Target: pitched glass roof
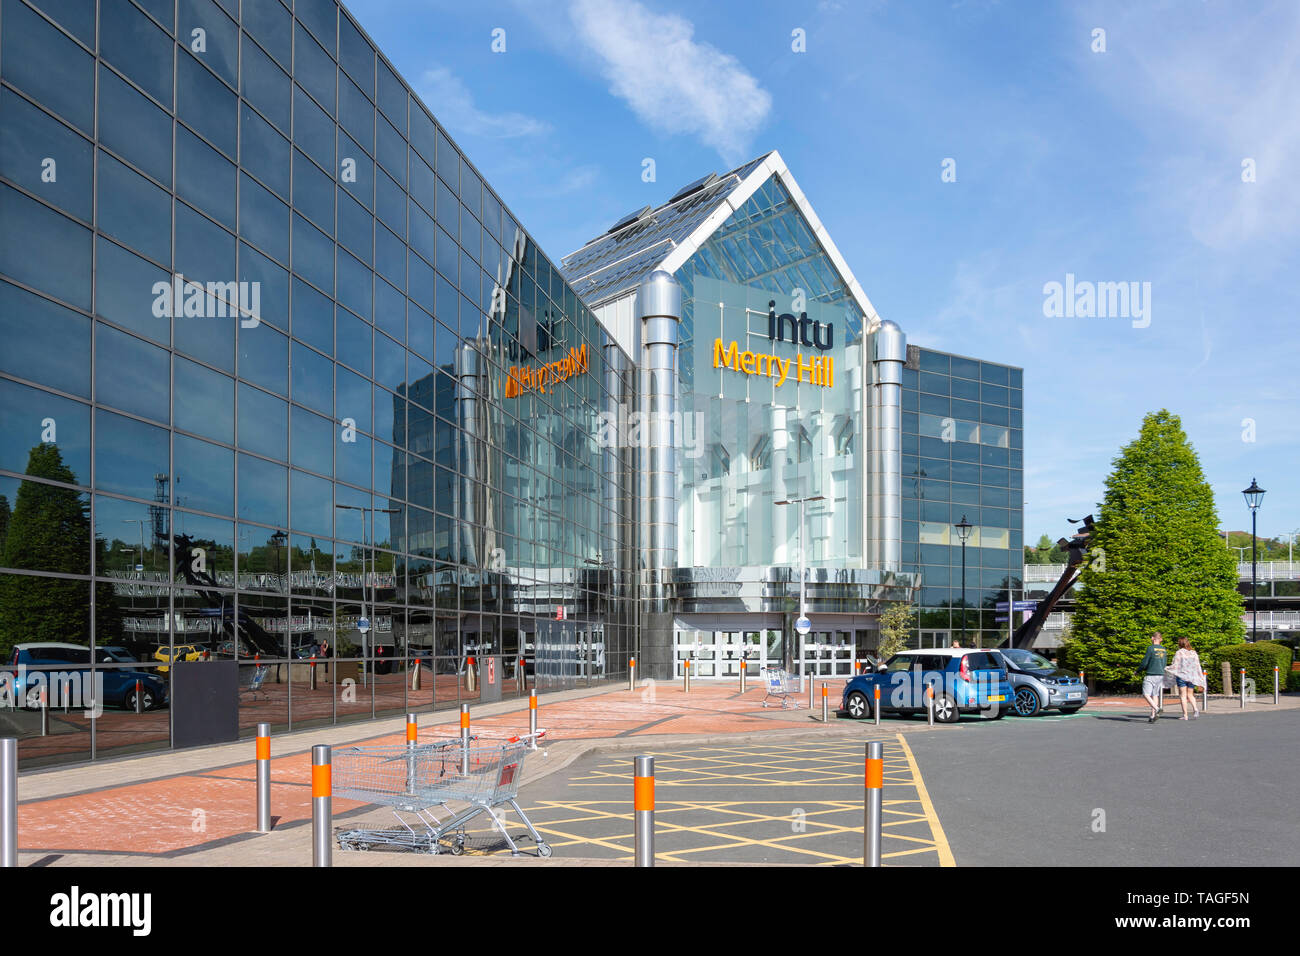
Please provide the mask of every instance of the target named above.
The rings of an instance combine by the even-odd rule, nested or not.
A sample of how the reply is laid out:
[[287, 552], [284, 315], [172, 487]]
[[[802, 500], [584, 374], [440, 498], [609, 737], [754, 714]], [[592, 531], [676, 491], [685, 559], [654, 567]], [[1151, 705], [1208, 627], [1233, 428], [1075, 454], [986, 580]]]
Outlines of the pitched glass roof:
[[561, 261], [565, 278], [589, 305], [595, 305], [636, 286], [684, 239], [766, 158], [765, 154], [720, 177], [716, 180], [676, 201], [670, 200], [625, 227], [598, 237]]

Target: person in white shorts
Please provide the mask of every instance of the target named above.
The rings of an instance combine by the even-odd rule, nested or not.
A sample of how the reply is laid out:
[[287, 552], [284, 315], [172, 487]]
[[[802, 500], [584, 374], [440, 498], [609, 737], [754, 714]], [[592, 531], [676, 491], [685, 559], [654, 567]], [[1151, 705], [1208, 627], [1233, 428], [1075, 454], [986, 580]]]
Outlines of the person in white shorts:
[[1142, 693], [1151, 708], [1148, 723], [1154, 723], [1162, 709], [1162, 698], [1165, 668], [1167, 663], [1167, 651], [1162, 645], [1162, 634], [1157, 631], [1152, 635], [1152, 643], [1148, 648], [1139, 668], [1143, 673]]

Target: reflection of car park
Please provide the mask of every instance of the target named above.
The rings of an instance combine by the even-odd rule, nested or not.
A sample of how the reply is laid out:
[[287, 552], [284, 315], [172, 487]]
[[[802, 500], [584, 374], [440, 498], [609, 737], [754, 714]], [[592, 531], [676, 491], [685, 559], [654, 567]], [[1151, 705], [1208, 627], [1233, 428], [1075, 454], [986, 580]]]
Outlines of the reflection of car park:
[[934, 685], [934, 717], [939, 722], [955, 722], [961, 713], [984, 712], [996, 720], [1004, 716], [1011, 700], [1011, 692], [1004, 661], [996, 652], [957, 648], [938, 648], [902, 651], [874, 671], [853, 677], [846, 684], [840, 708], [857, 720], [872, 715], [875, 688], [879, 687], [882, 714], [888, 712], [903, 715], [926, 712], [925, 690], [927, 686]]
[[96, 663], [138, 663], [137, 658], [129, 653], [125, 648], [117, 646], [96, 647]]
[[[135, 709], [137, 684], [140, 689], [141, 708], [148, 711], [167, 702], [167, 684], [154, 674], [127, 668], [108, 667], [95, 670], [96, 677], [102, 684], [105, 705], [117, 705], [129, 710]], [[51, 668], [47, 680], [57, 679], [54, 674], [89, 674], [90, 649], [79, 645], [55, 643], [16, 644], [10, 664], [15, 668]], [[29, 685], [35, 698], [36, 685], [30, 671], [21, 674], [14, 670], [14, 697], [28, 707], [40, 706], [37, 699], [28, 700]], [[79, 692], [80, 705], [88, 707], [92, 691], [82, 687]]]
[[[155, 650], [153, 658], [166, 664], [173, 662], [195, 661], [203, 659], [203, 650], [194, 644], [178, 644], [173, 648], [166, 645], [160, 645]], [[157, 668], [160, 673], [166, 673], [168, 669], [165, 665]]]
[[1057, 709], [1066, 714], [1077, 712], [1087, 701], [1087, 689], [1077, 673], [1062, 669], [1040, 655], [1025, 649], [998, 649], [1006, 663], [1013, 694], [1013, 710], [1019, 716], [1032, 716], [1048, 709]]

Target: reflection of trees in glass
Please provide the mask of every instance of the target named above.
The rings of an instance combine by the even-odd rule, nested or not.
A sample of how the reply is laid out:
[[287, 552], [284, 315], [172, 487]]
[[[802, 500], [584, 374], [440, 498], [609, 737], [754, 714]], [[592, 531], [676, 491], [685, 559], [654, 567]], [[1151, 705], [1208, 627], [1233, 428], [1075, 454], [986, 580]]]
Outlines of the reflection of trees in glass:
[[[0, 565], [11, 568], [81, 575], [90, 574], [90, 520], [86, 501], [75, 489], [24, 480], [19, 486], [12, 512], [7, 518]], [[85, 582], [7, 574], [0, 577], [0, 655], [6, 654], [15, 643], [35, 641], [59, 641], [89, 644], [88, 588]], [[70, 483], [76, 480], [54, 444], [39, 444], [30, 451], [26, 475]], [[122, 617], [111, 585], [96, 585], [97, 623], [100, 643], [109, 643], [121, 637]], [[95, 545], [100, 563], [106, 558], [105, 544], [97, 538]]]
[[11, 515], [11, 510], [9, 502], [5, 495], [0, 495], [0, 556], [3, 556], [6, 538]]

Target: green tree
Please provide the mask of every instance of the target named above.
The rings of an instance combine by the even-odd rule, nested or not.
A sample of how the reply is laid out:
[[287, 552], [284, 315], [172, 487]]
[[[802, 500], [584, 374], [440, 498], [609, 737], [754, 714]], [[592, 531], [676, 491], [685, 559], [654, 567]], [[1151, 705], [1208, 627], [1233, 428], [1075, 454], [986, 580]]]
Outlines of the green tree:
[[[81, 493], [71, 488], [29, 480], [21, 482], [8, 523], [0, 565], [10, 568], [74, 575], [89, 575], [91, 530], [87, 505]], [[55, 641], [90, 644], [89, 587], [83, 580], [8, 574], [0, 576], [0, 657], [6, 657], [14, 644], [29, 641]], [[30, 451], [26, 475], [72, 484], [76, 479], [54, 444], [40, 444]], [[110, 643], [121, 636], [121, 614], [111, 584], [97, 585], [96, 600], [100, 643]], [[103, 543], [96, 540], [95, 545], [103, 561]]]
[[11, 510], [9, 502], [5, 495], [0, 494], [0, 557], [3, 556], [8, 527], [10, 522], [11, 514]]
[[909, 604], [893, 603], [880, 616], [880, 637], [876, 655], [883, 662], [906, 647], [907, 638], [911, 634], [914, 623], [915, 607]]
[[1243, 641], [1244, 635], [1234, 559], [1218, 534], [1213, 495], [1178, 417], [1163, 409], [1145, 416], [1138, 438], [1121, 449], [1108, 480], [1086, 566], [1082, 572], [1069, 654], [1071, 668], [1084, 669], [1101, 684], [1132, 686], [1139, 682], [1136, 670], [1153, 631], [1162, 631], [1167, 646], [1186, 636], [1204, 658], [1216, 647]]

